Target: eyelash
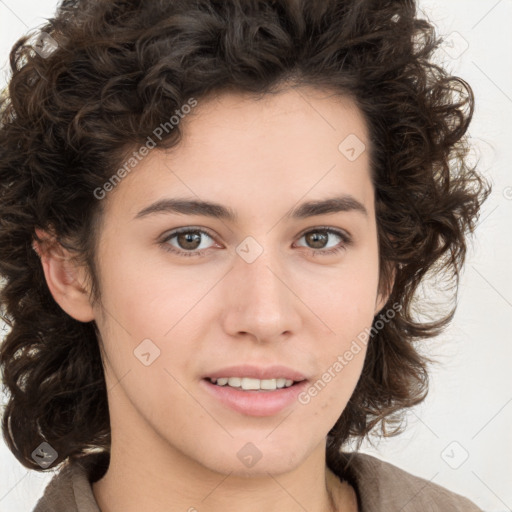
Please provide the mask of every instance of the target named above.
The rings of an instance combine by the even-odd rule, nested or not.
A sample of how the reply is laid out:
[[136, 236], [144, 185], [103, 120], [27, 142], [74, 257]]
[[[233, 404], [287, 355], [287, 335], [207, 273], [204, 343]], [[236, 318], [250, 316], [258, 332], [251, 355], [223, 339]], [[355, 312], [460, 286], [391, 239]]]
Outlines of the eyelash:
[[[205, 230], [188, 227], [184, 228], [176, 229], [170, 233], [162, 240], [160, 244], [165, 251], [182, 256], [188, 257], [193, 256], [202, 256], [210, 249], [204, 249], [200, 251], [184, 251], [176, 249], [167, 242], [182, 233], [199, 233], [204, 234], [214, 240], [214, 237]], [[325, 227], [319, 227], [317, 228], [311, 229], [301, 234], [299, 238], [301, 238], [308, 234], [318, 232], [333, 234], [338, 236], [342, 241], [342, 245], [327, 250], [317, 249], [308, 249], [311, 256], [321, 255], [321, 256], [337, 254], [343, 250], [348, 246], [352, 244], [352, 239], [344, 232], [336, 229]]]

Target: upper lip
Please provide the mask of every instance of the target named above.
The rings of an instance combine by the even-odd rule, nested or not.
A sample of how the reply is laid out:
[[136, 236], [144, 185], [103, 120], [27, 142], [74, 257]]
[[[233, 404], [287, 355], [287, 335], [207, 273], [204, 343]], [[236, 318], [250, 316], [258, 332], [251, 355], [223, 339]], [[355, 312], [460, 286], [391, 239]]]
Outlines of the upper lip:
[[275, 365], [264, 367], [247, 364], [240, 365], [225, 367], [212, 372], [205, 376], [205, 378], [239, 377], [240, 378], [244, 377], [253, 378], [261, 380], [266, 379], [272, 379], [283, 378], [295, 381], [299, 381], [306, 380], [306, 377], [300, 372], [291, 368], [281, 365]]

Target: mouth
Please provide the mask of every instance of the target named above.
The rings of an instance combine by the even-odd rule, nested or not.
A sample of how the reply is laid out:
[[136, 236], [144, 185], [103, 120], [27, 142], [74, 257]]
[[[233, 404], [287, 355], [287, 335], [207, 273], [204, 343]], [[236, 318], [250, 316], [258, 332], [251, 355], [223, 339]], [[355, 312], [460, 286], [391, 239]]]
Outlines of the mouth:
[[307, 379], [297, 380], [287, 379], [283, 377], [279, 378], [265, 379], [258, 379], [247, 377], [225, 377], [215, 378], [207, 377], [203, 379], [208, 381], [212, 384], [221, 387], [229, 387], [240, 391], [253, 392], [269, 392], [292, 387]]
[[[242, 378], [204, 377], [200, 382], [205, 391], [215, 402], [236, 412], [248, 416], [273, 416], [294, 405], [299, 404], [298, 395], [305, 390], [308, 384], [307, 380], [296, 381], [290, 380], [292, 384], [287, 385], [286, 379], [283, 387], [278, 387], [277, 379], [265, 379], [261, 382], [257, 379], [250, 378], [246, 381]], [[273, 383], [268, 384], [264, 381], [275, 381], [275, 388]], [[261, 389], [270, 386], [274, 389]]]

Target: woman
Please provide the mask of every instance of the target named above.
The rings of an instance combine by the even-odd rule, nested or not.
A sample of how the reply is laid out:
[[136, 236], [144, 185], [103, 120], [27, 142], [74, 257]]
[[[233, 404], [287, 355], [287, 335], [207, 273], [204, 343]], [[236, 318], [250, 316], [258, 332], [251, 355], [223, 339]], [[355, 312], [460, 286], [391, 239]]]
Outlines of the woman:
[[35, 41], [20, 39], [11, 52], [13, 75], [1, 109], [0, 154], [1, 218], [0, 271], [6, 282], [0, 299], [10, 331], [1, 347], [1, 363], [9, 398], [2, 424], [7, 444], [21, 463], [36, 471], [61, 466], [34, 511], [53, 511], [284, 510], [289, 511], [480, 510], [467, 499], [367, 455], [343, 451], [350, 439], [360, 442], [371, 432], [399, 433], [401, 413], [424, 400], [428, 389], [427, 360], [417, 352], [415, 344], [440, 332], [453, 317], [454, 310], [430, 323], [417, 321], [410, 305], [427, 272], [437, 272], [456, 281], [464, 262], [467, 240], [490, 188], [467, 160], [466, 131], [474, 112], [471, 87], [433, 63], [432, 54], [439, 42], [430, 23], [417, 18], [415, 2], [209, 0], [155, 2], [65, 1]]

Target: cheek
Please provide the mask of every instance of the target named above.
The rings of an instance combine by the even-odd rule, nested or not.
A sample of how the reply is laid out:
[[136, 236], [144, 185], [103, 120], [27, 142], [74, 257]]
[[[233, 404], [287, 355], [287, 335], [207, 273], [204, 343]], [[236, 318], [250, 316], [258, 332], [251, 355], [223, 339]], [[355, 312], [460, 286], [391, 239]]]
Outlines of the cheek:
[[130, 333], [135, 340], [141, 337], [162, 337], [201, 297], [207, 290], [209, 284], [207, 279], [196, 280], [198, 272], [182, 268], [170, 269], [149, 260], [146, 255], [133, 249], [128, 245], [125, 251], [114, 258], [107, 248], [102, 263], [102, 286], [105, 309], [112, 314], [107, 316], [106, 322], [119, 324], [114, 328], [123, 328]]
[[362, 286], [359, 281], [352, 286], [344, 280], [339, 287], [331, 286], [322, 296], [318, 296], [314, 302], [317, 314], [328, 326], [335, 335], [338, 335], [345, 339], [356, 335], [357, 331], [367, 326], [368, 323], [372, 321], [375, 307], [376, 294], [373, 285], [371, 288]]
[[373, 301], [368, 301], [368, 296], [362, 292], [361, 296], [354, 295], [343, 297], [329, 303], [326, 302], [323, 316], [334, 333], [323, 337], [314, 337], [317, 343], [316, 352], [318, 359], [318, 373], [307, 388], [299, 398], [299, 402], [305, 406], [316, 415], [325, 416], [332, 426], [336, 422], [351, 396], [360, 377], [366, 355], [368, 338], [373, 318]]
[[129, 372], [126, 383], [127, 391], [135, 397], [147, 395], [158, 401], [169, 403], [180, 398], [180, 388], [170, 374], [182, 381], [178, 373], [193, 372], [196, 350], [190, 340], [197, 336], [195, 330], [205, 323], [201, 320], [204, 310], [197, 306], [211, 287], [212, 279], [198, 279], [198, 271], [178, 269], [172, 273], [146, 260], [135, 252], [128, 249], [117, 258], [105, 257], [102, 261], [102, 283], [103, 309], [99, 326], [109, 365], [113, 371], [112, 382], [116, 382]]
[[303, 401], [313, 400], [318, 395], [321, 409], [332, 407], [337, 411], [344, 408], [360, 376], [364, 362], [370, 330], [374, 319], [378, 280], [378, 261], [376, 255], [370, 252], [334, 274], [322, 289], [314, 288], [315, 292], [307, 291], [307, 303], [320, 321], [314, 321], [324, 335], [313, 336], [317, 345], [319, 361], [319, 373], [314, 385], [306, 393]]
[[317, 276], [316, 286], [312, 286], [312, 280], [308, 279], [301, 288], [301, 293], [304, 301], [322, 322], [330, 334], [329, 338], [337, 337], [336, 348], [341, 349], [351, 340], [367, 327], [371, 326], [375, 312], [378, 282], [378, 261], [376, 256], [369, 251], [368, 253], [360, 254], [346, 261], [340, 268], [335, 270], [331, 269], [329, 275]]

